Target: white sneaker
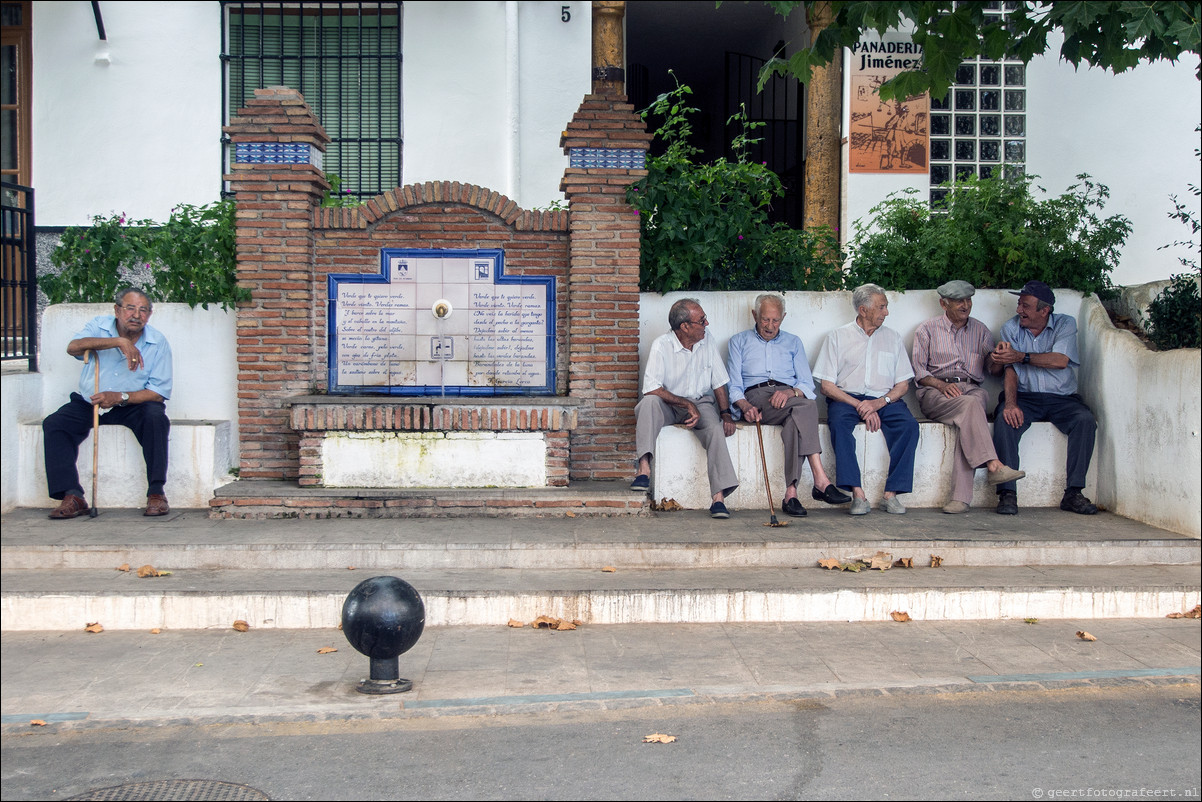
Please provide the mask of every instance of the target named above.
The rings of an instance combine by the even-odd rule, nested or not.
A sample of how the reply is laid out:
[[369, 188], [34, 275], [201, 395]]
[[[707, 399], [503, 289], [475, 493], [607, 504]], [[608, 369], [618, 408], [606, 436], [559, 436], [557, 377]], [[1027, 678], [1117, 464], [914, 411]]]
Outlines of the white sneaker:
[[897, 496], [893, 496], [884, 499], [881, 506], [885, 512], [893, 514], [904, 514], [908, 511]]
[[867, 499], [863, 498], [853, 498], [851, 503], [850, 512], [851, 515], [867, 515], [871, 510], [871, 506]]

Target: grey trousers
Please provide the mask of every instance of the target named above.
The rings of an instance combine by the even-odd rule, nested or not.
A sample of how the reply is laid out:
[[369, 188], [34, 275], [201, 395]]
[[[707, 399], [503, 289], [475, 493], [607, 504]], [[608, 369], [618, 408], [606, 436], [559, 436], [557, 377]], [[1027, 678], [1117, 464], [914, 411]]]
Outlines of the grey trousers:
[[953, 468], [953, 485], [952, 500], [972, 504], [974, 470], [997, 457], [986, 413], [988, 398], [986, 391], [978, 386], [962, 385], [963, 395], [956, 398], [947, 398], [938, 389], [924, 386], [918, 388], [917, 395], [921, 412], [929, 419], [955, 426], [958, 430], [958, 443]]
[[[701, 418], [692, 430], [704, 446], [707, 456], [707, 473], [711, 496], [721, 491], [725, 497], [733, 493], [739, 484], [727, 446], [720, 416], [713, 398], [690, 399], [698, 408]], [[684, 409], [672, 406], [655, 395], [647, 394], [636, 404], [636, 459], [646, 455], [654, 455], [656, 440], [661, 429], [666, 425], [683, 422], [686, 416]]]
[[818, 411], [816, 401], [803, 396], [791, 397], [781, 409], [771, 407], [769, 400], [778, 387], [762, 387], [748, 391], [745, 395], [746, 400], [761, 411], [763, 423], [774, 425], [782, 424], [782, 440], [784, 448], [784, 472], [787, 485], [799, 483], [807, 456], [821, 452], [818, 428]]

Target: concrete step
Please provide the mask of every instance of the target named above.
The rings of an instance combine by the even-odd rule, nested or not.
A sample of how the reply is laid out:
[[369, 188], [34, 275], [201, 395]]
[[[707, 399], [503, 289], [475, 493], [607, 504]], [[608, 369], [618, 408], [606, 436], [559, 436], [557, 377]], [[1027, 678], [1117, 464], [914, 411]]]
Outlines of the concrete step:
[[548, 517], [643, 515], [651, 512], [648, 494], [630, 492], [625, 482], [596, 482], [576, 483], [567, 487], [496, 488], [302, 488], [296, 482], [265, 480], [243, 480], [218, 487], [209, 503], [211, 518], [291, 519], [368, 518]]
[[[1185, 612], [1199, 603], [1200, 581], [1197, 566], [895, 568], [885, 571], [839, 572], [805, 566], [796, 568], [572, 570], [417, 570], [396, 572], [422, 593], [428, 626], [504, 625], [512, 619], [528, 623], [540, 615], [582, 620], [588, 624], [885, 621], [893, 611], [907, 612], [914, 621], [1143, 617], [1160, 618], [1172, 612]], [[5, 631], [78, 629], [97, 621], [107, 629], [224, 629], [240, 618], [256, 628], [317, 628], [338, 626], [343, 601], [356, 584], [380, 572], [359, 570], [260, 571], [173, 568], [170, 576], [143, 579], [110, 569], [4, 572], [0, 607]]]

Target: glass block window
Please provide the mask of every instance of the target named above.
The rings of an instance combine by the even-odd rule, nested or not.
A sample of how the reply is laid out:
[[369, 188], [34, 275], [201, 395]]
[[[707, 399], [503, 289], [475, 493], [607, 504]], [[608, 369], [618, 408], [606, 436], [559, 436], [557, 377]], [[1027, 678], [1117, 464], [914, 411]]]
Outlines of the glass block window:
[[[1026, 158], [1027, 68], [1020, 62], [1007, 60], [999, 61], [978, 58], [964, 63], [958, 68], [954, 83], [945, 98], [931, 98], [930, 202], [935, 205], [949, 190], [937, 187], [951, 179], [964, 180], [970, 176], [989, 177], [1001, 170], [1010, 175], [1022, 174]], [[999, 17], [1017, 6], [1017, 2], [986, 2], [986, 15]]]
[[[223, 91], [224, 123], [260, 88], [281, 85], [300, 90], [332, 140], [323, 160], [324, 171], [340, 176], [343, 190], [364, 199], [401, 185], [401, 2], [301, 2], [297, 3], [223, 2]], [[224, 166], [228, 169], [231, 148], [226, 142]]]

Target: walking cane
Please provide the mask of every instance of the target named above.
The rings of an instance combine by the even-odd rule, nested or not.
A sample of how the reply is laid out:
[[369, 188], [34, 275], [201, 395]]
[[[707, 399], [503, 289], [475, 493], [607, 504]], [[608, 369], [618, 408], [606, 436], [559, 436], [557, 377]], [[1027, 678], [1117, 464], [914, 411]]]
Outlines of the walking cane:
[[[99, 404], [93, 402], [93, 429], [92, 433], [93, 445], [92, 474], [92, 504], [89, 510], [89, 517], [94, 518], [98, 516], [97, 500], [99, 417]], [[94, 393], [99, 395], [99, 365], [98, 356], [95, 351], [89, 350], [85, 353], [85, 364], [90, 355], [93, 359], [94, 375]]]
[[755, 420], [760, 453], [764, 476], [770, 515], [770, 522], [764, 526], [779, 527], [789, 526], [789, 521], [779, 522], [775, 514], [774, 505], [770, 488], [770, 482], [767, 467], [762, 435], [762, 429], [760, 421]]

